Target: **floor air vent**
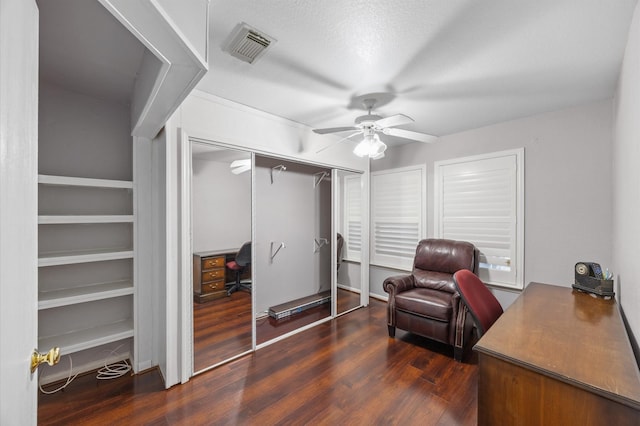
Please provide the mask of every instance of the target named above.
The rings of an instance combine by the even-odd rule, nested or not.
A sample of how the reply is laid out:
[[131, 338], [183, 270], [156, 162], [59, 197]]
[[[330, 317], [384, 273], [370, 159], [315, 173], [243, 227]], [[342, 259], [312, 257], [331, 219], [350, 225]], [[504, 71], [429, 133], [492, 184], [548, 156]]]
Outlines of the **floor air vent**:
[[269, 316], [277, 320], [284, 319], [311, 308], [330, 302], [331, 298], [331, 294], [330, 291], [325, 291], [320, 293], [285, 303], [269, 308]]
[[243, 23], [239, 23], [234, 29], [229, 38], [224, 50], [233, 56], [245, 62], [252, 63], [264, 54], [264, 53], [276, 40]]

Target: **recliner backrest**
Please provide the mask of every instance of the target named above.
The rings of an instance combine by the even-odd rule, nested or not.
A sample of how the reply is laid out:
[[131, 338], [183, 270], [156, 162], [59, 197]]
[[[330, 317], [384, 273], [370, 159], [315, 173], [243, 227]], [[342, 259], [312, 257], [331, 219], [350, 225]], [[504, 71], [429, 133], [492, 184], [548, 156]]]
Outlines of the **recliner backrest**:
[[443, 239], [425, 239], [420, 241], [417, 247], [414, 262], [413, 272], [415, 286], [447, 291], [452, 293], [456, 292], [455, 286], [453, 282], [453, 274], [461, 269], [467, 269], [474, 273], [477, 273], [478, 258], [478, 252], [474, 245], [468, 242]]

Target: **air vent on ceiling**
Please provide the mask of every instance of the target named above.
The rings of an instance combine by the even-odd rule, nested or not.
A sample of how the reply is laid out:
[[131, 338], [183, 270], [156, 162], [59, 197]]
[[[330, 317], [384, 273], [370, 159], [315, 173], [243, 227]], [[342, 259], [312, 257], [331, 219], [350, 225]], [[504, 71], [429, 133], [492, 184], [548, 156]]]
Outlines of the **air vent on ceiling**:
[[264, 54], [267, 48], [275, 42], [275, 39], [260, 32], [244, 23], [239, 23], [234, 29], [225, 45], [225, 50], [233, 56], [248, 63], [252, 63]]

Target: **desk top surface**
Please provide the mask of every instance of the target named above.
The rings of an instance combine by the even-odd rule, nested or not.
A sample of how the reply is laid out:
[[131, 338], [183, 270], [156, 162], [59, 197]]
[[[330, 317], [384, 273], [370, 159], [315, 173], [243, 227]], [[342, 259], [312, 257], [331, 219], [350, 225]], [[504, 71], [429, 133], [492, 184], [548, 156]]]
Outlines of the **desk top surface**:
[[565, 287], [536, 283], [530, 283], [525, 290], [478, 342], [474, 349], [481, 353], [490, 355], [536, 371], [540, 373], [595, 392], [635, 407], [640, 407], [640, 375], [622, 319], [616, 299], [606, 300]]
[[239, 251], [239, 248], [232, 248], [230, 249], [224, 249], [205, 251], [199, 252], [195, 252], [194, 255], [197, 255], [201, 257], [207, 257], [220, 255], [235, 254]]

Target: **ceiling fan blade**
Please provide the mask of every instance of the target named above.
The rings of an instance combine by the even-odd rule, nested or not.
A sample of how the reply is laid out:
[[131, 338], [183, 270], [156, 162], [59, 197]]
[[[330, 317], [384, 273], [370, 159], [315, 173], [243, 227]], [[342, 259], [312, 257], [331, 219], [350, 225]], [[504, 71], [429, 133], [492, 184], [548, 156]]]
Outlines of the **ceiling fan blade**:
[[316, 154], [317, 154], [341, 142], [351, 138], [352, 137], [362, 133], [362, 131], [358, 131], [354, 133], [337, 141], [330, 144], [324, 147], [317, 151], [316, 150]]
[[403, 114], [395, 114], [397, 115], [390, 116], [376, 121], [375, 124], [377, 127], [384, 128], [398, 126], [414, 122], [413, 119]]
[[234, 160], [230, 165], [231, 168], [246, 166], [251, 166], [251, 159], [241, 159], [239, 160]]
[[413, 140], [425, 143], [431, 143], [437, 140], [436, 136], [416, 132], [402, 129], [388, 128], [384, 128], [382, 132], [386, 135], [407, 139]]
[[247, 171], [251, 170], [251, 165], [246, 165], [248, 166], [242, 166], [236, 167], [231, 169], [231, 172], [236, 175], [238, 175]]
[[347, 131], [359, 130], [359, 128], [354, 126], [350, 126], [348, 127], [324, 128], [325, 129], [313, 129], [313, 133], [314, 132], [318, 134], [325, 134], [342, 132]]

